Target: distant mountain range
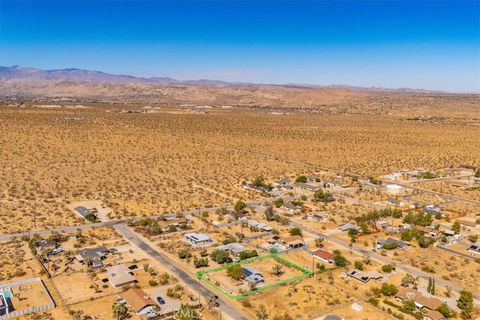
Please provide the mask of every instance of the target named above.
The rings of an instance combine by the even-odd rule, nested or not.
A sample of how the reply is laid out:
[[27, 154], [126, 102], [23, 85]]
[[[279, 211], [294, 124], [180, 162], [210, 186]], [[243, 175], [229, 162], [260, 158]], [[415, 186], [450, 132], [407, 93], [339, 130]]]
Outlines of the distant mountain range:
[[222, 84], [228, 84], [227, 82], [210, 80], [193, 80], [181, 81], [167, 77], [152, 77], [148, 78], [131, 76], [132, 75], [116, 75], [98, 71], [78, 69], [79, 68], [73, 68], [46, 70], [30, 67], [24, 67], [16, 65], [9, 67], [0, 66], [0, 79], [5, 80], [27, 79], [32, 80], [58, 80], [82, 82], [103, 83], [141, 83], [162, 84], [179, 83], [215, 85]]
[[[18, 80], [22, 80], [31, 82], [48, 80], [59, 81], [67, 81], [93, 83], [122, 84], [132, 84], [136, 83], [143, 84], [182, 84], [212, 86], [233, 86], [237, 85], [248, 86], [257, 86], [253, 83], [235, 83], [223, 81], [203, 79], [197, 80], [178, 80], [168, 77], [153, 77], [147, 78], [128, 75], [116, 75], [103, 72], [73, 68], [46, 70], [30, 67], [24, 67], [16, 65], [9, 67], [0, 66], [0, 80], [7, 81]], [[393, 89], [378, 87], [363, 87], [344, 85], [332, 85], [326, 86], [307, 84], [285, 84], [283, 85], [276, 85], [281, 87], [321, 89], [332, 88], [345, 89], [353, 91], [368, 92], [383, 92], [406, 93], [443, 93], [445, 92], [420, 89], [402, 88]]]

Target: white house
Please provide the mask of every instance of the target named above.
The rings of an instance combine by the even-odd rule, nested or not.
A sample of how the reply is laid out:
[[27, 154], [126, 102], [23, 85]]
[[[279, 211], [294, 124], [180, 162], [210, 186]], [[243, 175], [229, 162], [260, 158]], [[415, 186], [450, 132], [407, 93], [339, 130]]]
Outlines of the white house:
[[191, 244], [191, 245], [198, 246], [205, 246], [213, 244], [213, 240], [209, 235], [201, 233], [186, 233], [184, 236], [185, 240]]

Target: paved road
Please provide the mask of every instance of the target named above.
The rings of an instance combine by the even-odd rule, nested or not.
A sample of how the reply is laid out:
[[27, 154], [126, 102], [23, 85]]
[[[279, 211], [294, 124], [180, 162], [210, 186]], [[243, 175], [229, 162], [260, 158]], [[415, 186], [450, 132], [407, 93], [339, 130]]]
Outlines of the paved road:
[[[200, 295], [204, 297], [215, 295], [219, 294], [218, 293], [205, 286], [193, 276], [176, 266], [175, 262], [165, 255], [161, 253], [147, 243], [124, 224], [116, 224], [114, 227], [117, 232], [133, 244], [142, 250], [147, 254], [159, 262], [172, 273]], [[231, 305], [223, 297], [219, 296], [220, 304], [219, 309], [233, 320], [248, 320], [249, 318], [242, 312]]]
[[405, 183], [400, 183], [396, 182], [394, 183], [405, 188], [407, 188], [422, 192], [428, 194], [437, 195], [442, 197], [465, 202], [477, 205], [480, 205], [480, 201], [470, 199], [452, 195], [439, 192], [427, 189], [412, 186], [412, 185]]
[[475, 261], [478, 259], [477, 257], [470, 255], [466, 253], [460, 252], [460, 251], [449, 248], [444, 244], [437, 244], [436, 247], [440, 249], [448, 252], [462, 257], [463, 258], [469, 259]]
[[125, 220], [112, 220], [106, 222], [86, 224], [75, 226], [53, 227], [50, 229], [46, 229], [34, 230], [17, 233], [13, 233], [0, 235], [0, 241], [6, 241], [11, 239], [15, 237], [19, 238], [23, 236], [28, 235], [27, 236], [35, 234], [43, 235], [48, 234], [52, 232], [74, 232], [78, 229], [83, 230], [89, 229], [97, 227], [109, 227], [124, 223], [127, 221]]

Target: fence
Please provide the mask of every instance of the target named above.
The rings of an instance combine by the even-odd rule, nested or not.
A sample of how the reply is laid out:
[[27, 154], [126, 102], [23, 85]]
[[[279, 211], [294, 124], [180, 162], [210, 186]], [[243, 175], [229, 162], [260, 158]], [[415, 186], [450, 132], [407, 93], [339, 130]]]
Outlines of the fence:
[[37, 306], [26, 309], [20, 310], [16, 310], [2, 316], [0, 316], [0, 320], [7, 319], [27, 314], [45, 311], [55, 308], [56, 305], [50, 293], [43, 282], [42, 278], [32, 278], [30, 279], [20, 280], [2, 284], [0, 284], [0, 292], [2, 292], [9, 288], [13, 286], [17, 286], [24, 285], [36, 282], [39, 282], [47, 297], [50, 303], [46, 305], [41, 306]]

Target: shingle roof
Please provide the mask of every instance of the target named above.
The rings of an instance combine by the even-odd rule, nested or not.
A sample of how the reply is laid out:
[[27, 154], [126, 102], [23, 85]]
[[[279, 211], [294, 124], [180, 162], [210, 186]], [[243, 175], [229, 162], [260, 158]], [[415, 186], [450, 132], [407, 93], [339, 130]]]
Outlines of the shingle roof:
[[137, 313], [146, 307], [150, 306], [155, 305], [155, 303], [142, 289], [136, 288], [132, 288], [120, 294], [120, 295], [135, 312]]

